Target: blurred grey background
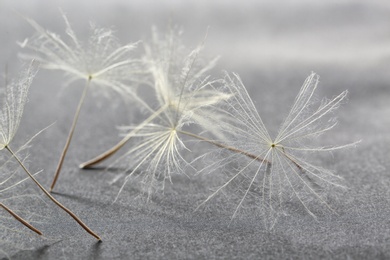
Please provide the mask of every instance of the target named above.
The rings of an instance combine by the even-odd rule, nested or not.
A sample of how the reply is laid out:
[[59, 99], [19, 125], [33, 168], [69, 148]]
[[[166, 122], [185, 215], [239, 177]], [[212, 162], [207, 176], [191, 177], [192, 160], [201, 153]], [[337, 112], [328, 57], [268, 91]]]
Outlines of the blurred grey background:
[[[10, 1], [0, 0], [0, 71], [8, 71], [9, 75], [16, 76], [20, 65], [18, 54], [21, 50], [15, 43], [33, 35], [33, 30], [20, 15], [30, 17], [51, 31], [64, 35], [64, 24], [59, 10], [63, 10], [79, 37], [87, 32], [91, 20], [100, 26], [116, 28], [118, 38], [125, 43], [149, 38], [152, 25], [163, 29], [175, 23], [183, 28], [185, 42], [189, 48], [194, 47], [207, 35], [205, 51], [206, 56], [222, 56], [214, 72], [218, 76], [224, 70], [238, 72], [250, 92], [266, 124], [275, 131], [288, 111], [304, 79], [313, 70], [321, 76], [319, 96], [331, 97], [348, 88], [349, 100], [339, 111], [340, 125], [324, 142], [334, 144], [363, 140], [357, 148], [336, 154], [332, 160], [324, 162], [324, 167], [331, 168], [344, 178], [350, 190], [345, 198], [340, 198], [339, 215], [317, 221], [305, 215], [292, 215], [283, 219], [272, 232], [266, 232], [254, 214], [244, 214], [229, 225], [230, 218], [235, 202], [221, 198], [198, 213], [192, 211], [211, 189], [207, 179], [188, 180], [176, 179], [174, 187], [169, 187], [164, 195], [146, 204], [139, 198], [131, 187], [125, 190], [119, 202], [112, 204], [119, 187], [108, 183], [118, 173], [101, 170], [82, 171], [77, 168], [78, 164], [118, 140], [116, 125], [131, 124], [131, 112], [119, 104], [111, 110], [103, 109], [106, 101], [103, 97], [90, 97], [87, 101], [59, 182], [57, 198], [73, 209], [97, 232], [102, 235], [104, 242], [98, 245], [70, 220], [58, 218], [65, 230], [53, 224], [39, 225], [49, 237], [55, 237], [61, 232], [61, 239], [37, 239], [32, 236], [24, 238], [35, 243], [30, 249], [12, 250], [12, 259], [261, 259], [382, 259], [390, 257], [390, 193], [390, 132], [390, 3], [386, 1], [315, 1], [303, 0], [281, 1], [118, 1]], [[36, 170], [45, 169], [38, 177], [45, 185], [49, 184], [66, 137], [81, 89], [75, 84], [67, 88], [63, 87], [61, 73], [41, 71], [34, 82], [23, 121], [15, 141], [21, 143], [49, 124], [57, 122], [41, 135], [30, 150], [31, 167]]]

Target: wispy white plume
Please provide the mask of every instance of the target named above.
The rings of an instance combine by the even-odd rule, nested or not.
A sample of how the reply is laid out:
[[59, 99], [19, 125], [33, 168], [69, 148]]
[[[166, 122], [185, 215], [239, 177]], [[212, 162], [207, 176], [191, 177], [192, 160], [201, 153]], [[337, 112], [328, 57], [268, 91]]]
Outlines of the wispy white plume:
[[219, 113], [212, 111], [209, 107], [222, 101], [230, 98], [230, 95], [216, 88], [215, 85], [219, 85], [222, 80], [212, 80], [207, 74], [215, 65], [218, 58], [207, 61], [200, 55], [203, 48], [203, 43], [191, 51], [187, 50], [181, 40], [180, 36], [181, 31], [173, 29], [162, 37], [158, 33], [154, 28], [152, 45], [144, 44], [145, 50], [144, 62], [151, 77], [150, 84], [154, 90], [156, 100], [160, 108], [170, 107], [169, 111], [177, 114], [184, 113], [191, 114], [191, 119], [197, 124], [213, 132], [211, 122], [207, 121], [208, 118], [221, 117]]
[[227, 180], [208, 197], [204, 203], [227, 188], [232, 186], [240, 195], [240, 199], [232, 218], [234, 218], [246, 200], [256, 203], [261, 196], [261, 202], [266, 222], [271, 228], [275, 223], [278, 215], [283, 211], [285, 203], [297, 200], [309, 214], [315, 217], [321, 205], [333, 213], [333, 210], [327, 201], [327, 187], [344, 187], [340, 183], [340, 177], [325, 169], [311, 163], [316, 152], [331, 151], [356, 145], [355, 143], [345, 145], [325, 146], [313, 146], [313, 139], [332, 129], [336, 123], [333, 113], [345, 99], [347, 95], [347, 90], [329, 100], [324, 100], [318, 104], [314, 101], [314, 93], [318, 85], [318, 76], [312, 73], [306, 80], [299, 92], [289, 114], [280, 128], [276, 138], [272, 138], [265, 126], [239, 76], [226, 74], [225, 81], [225, 88], [234, 96], [222, 104], [227, 114], [231, 117], [230, 121], [221, 122], [221, 127], [228, 138], [222, 142], [246, 153], [229, 153], [221, 160], [205, 168], [220, 167], [233, 161], [236, 166], [234, 173], [230, 170]]
[[1, 98], [2, 100], [2, 108], [0, 111], [0, 150], [4, 149], [13, 139], [18, 129], [23, 114], [25, 103], [26, 105], [28, 91], [34, 77], [37, 71], [36, 63], [32, 63], [27, 69], [23, 71], [19, 79], [13, 81], [5, 87], [5, 90]]
[[134, 74], [140, 73], [138, 62], [134, 57], [134, 50], [138, 44], [133, 43], [122, 45], [115, 36], [112, 29], [100, 28], [91, 23], [90, 33], [86, 41], [80, 40], [72, 28], [64, 13], [62, 16], [65, 22], [67, 39], [63, 40], [58, 34], [46, 30], [33, 20], [28, 18], [25, 18], [32, 26], [36, 30], [36, 34], [32, 37], [19, 44], [21, 47], [32, 50], [30, 54], [23, 54], [22, 56], [29, 59], [33, 58], [41, 63], [41, 67], [46, 69], [63, 71], [68, 77], [70, 82], [81, 79], [85, 80], [89, 80], [103, 91], [113, 90], [121, 94], [126, 94], [130, 93], [135, 96], [134, 88], [134, 84], [130, 85], [125, 83], [134, 83]]

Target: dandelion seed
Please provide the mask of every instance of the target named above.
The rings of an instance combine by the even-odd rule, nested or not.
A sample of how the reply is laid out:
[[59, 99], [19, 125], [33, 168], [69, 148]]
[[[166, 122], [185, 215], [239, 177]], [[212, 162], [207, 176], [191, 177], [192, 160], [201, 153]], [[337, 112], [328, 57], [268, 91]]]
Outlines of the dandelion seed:
[[332, 151], [353, 146], [357, 143], [336, 146], [322, 147], [312, 146], [310, 141], [332, 129], [336, 124], [336, 120], [331, 118], [333, 113], [347, 96], [347, 90], [332, 99], [322, 101], [318, 106], [314, 100], [314, 93], [318, 84], [318, 76], [312, 73], [306, 80], [297, 96], [289, 114], [279, 130], [277, 137], [272, 139], [238, 75], [231, 76], [226, 73], [225, 86], [234, 96], [222, 103], [225, 109], [225, 113], [230, 116], [231, 120], [226, 122], [221, 122], [221, 127], [229, 138], [224, 140], [225, 144], [247, 153], [234, 153], [226, 159], [214, 164], [213, 167], [233, 161], [237, 162], [240, 167], [228, 180], [207, 198], [201, 205], [207, 202], [224, 189], [236, 183], [240, 184], [241, 197], [231, 219], [234, 218], [243, 204], [244, 200], [251, 196], [251, 193], [261, 195], [266, 219], [271, 228], [275, 223], [277, 214], [282, 210], [283, 203], [290, 199], [292, 194], [312, 217], [316, 217], [314, 210], [310, 208], [311, 202], [315, 201], [325, 206], [329, 211], [334, 212], [327, 202], [323, 192], [327, 186], [344, 187], [340, 184], [340, 177], [330, 171], [314, 165], [307, 160], [315, 152]]
[[22, 117], [25, 104], [26, 104], [28, 91], [36, 72], [35, 65], [33, 61], [28, 70], [24, 71], [19, 80], [13, 82], [6, 86], [6, 92], [3, 101], [3, 106], [0, 112], [0, 150], [6, 150], [11, 154], [13, 159], [15, 159], [19, 166], [25, 171], [28, 176], [49, 198], [53, 202], [73, 218], [76, 222], [90, 234], [100, 241], [102, 239], [90, 229], [71, 211], [59, 202], [41, 185], [25, 166], [24, 164], [17, 154], [9, 147], [18, 129]]
[[136, 44], [121, 45], [113, 34], [112, 30], [99, 28], [91, 24], [91, 34], [87, 41], [83, 42], [78, 39], [75, 33], [72, 29], [65, 15], [63, 14], [66, 26], [66, 33], [68, 37], [68, 42], [64, 41], [57, 34], [47, 31], [31, 19], [26, 18], [29, 23], [34, 27], [37, 33], [35, 36], [20, 43], [21, 47], [30, 49], [35, 53], [32, 55], [24, 55], [25, 58], [33, 58], [40, 62], [43, 68], [63, 71], [69, 78], [69, 83], [78, 80], [85, 80], [85, 86], [75, 113], [66, 143], [63, 149], [50, 190], [54, 188], [58, 178], [78, 120], [81, 109], [88, 91], [93, 83], [93, 89], [99, 89], [104, 90], [106, 94], [108, 90], [116, 92], [122, 95], [130, 96], [135, 100], [144, 105], [143, 100], [139, 99], [134, 88], [128, 86], [134, 85], [136, 74], [142, 73], [139, 68], [138, 63], [133, 56], [133, 51], [136, 47]]

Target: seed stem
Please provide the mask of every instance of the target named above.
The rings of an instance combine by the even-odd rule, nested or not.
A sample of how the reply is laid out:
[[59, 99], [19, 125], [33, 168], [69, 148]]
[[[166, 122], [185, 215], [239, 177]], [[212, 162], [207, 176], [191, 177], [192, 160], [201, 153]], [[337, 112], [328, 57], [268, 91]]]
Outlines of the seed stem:
[[242, 154], [252, 159], [254, 159], [260, 162], [263, 162], [269, 164], [267, 165], [271, 165], [271, 163], [269, 160], [261, 158], [255, 155], [245, 151], [239, 149], [234, 147], [228, 146], [223, 144], [206, 138], [187, 131], [177, 130], [177, 132], [189, 136], [216, 146], [236, 153]]
[[39, 235], [42, 235], [42, 232], [30, 224], [28, 222], [18, 215], [13, 211], [2, 203], [0, 203], [0, 207], [1, 207], [7, 211], [10, 214], [17, 220], [25, 226]]
[[72, 139], [75, 128], [79, 117], [80, 111], [84, 102], [86, 96], [92, 79], [93, 78], [89, 77], [84, 88], [81, 98], [80, 98], [78, 106], [74, 116], [71, 128], [67, 138], [66, 142], [59, 160], [55, 175], [50, 188], [50, 192], [52, 192], [58, 179], [64, 160], [70, 144]]
[[151, 122], [154, 118], [158, 117], [168, 106], [162, 106], [161, 108], [156, 111], [148, 118], [129, 133], [119, 142], [114, 146], [105, 152], [86, 162], [79, 165], [80, 168], [85, 169], [91, 168], [92, 166], [101, 162], [108, 158], [114, 154], [127, 143], [130, 139], [132, 137], [146, 125]]
[[48, 198], [63, 210], [69, 215], [87, 232], [101, 242], [101, 238], [95, 233], [83, 222], [71, 211], [54, 198], [36, 179], [29, 171], [24, 165], [20, 159], [17, 156], [11, 149], [9, 146], [4, 147], [8, 150], [27, 174], [34, 182], [45, 194]]
[[286, 158], [290, 160], [298, 169], [302, 171], [304, 170], [303, 167], [286, 153], [284, 147], [281, 148], [282, 152]]

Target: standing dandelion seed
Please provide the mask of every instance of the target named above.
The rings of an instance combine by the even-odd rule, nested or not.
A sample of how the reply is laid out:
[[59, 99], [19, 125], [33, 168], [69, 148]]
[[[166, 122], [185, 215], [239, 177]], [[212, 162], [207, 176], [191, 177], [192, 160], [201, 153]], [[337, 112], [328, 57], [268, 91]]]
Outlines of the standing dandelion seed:
[[[325, 133], [333, 128], [337, 122], [330, 116], [347, 97], [347, 90], [332, 99], [322, 101], [317, 107], [314, 98], [314, 93], [318, 85], [318, 76], [313, 73], [308, 77], [300, 90], [286, 119], [280, 128], [276, 138], [272, 138], [268, 132], [241, 80], [236, 74], [232, 76], [226, 73], [225, 82], [225, 87], [234, 96], [223, 104], [227, 115], [231, 117], [230, 121], [221, 123], [221, 127], [229, 138], [225, 140], [228, 145], [257, 156], [254, 158], [249, 157], [244, 154], [235, 153], [228, 157], [229, 162], [234, 161], [238, 162], [241, 166], [237, 172], [232, 173], [231, 177], [205, 200], [202, 205], [233, 183], [239, 183], [242, 197], [232, 216], [232, 220], [236, 216], [244, 201], [252, 193], [261, 194], [263, 207], [267, 221], [271, 228], [275, 225], [277, 215], [282, 210], [283, 200], [289, 197], [288, 192], [292, 192], [293, 196], [298, 199], [305, 209], [315, 219], [316, 215], [310, 207], [311, 201], [315, 200], [326, 207], [329, 211], [334, 212], [322, 193], [326, 186], [344, 188], [339, 182], [340, 177], [327, 170], [310, 163], [304, 156], [316, 152], [332, 151], [356, 145], [359, 142], [337, 146], [324, 146], [316, 147], [307, 142]], [[270, 163], [259, 162], [255, 158], [262, 158]], [[214, 166], [228, 162], [223, 160], [214, 164]]]
[[[23, 113], [24, 107], [27, 101], [27, 97], [28, 91], [36, 72], [34, 63], [33, 61], [29, 68], [23, 73], [18, 81], [15, 81], [6, 86], [6, 92], [3, 99], [3, 105], [0, 111], [0, 150], [7, 150], [22, 168], [28, 176], [44, 193], [49, 199], [74, 219], [83, 229], [100, 241], [102, 239], [89, 228], [71, 211], [54, 198], [36, 179], [25, 166], [16, 153], [10, 148], [10, 144], [14, 137], [18, 129]], [[14, 217], [17, 217], [15, 213]], [[23, 220], [19, 219], [17, 220], [21, 221]], [[28, 227], [31, 229], [34, 227]]]
[[35, 53], [32, 55], [23, 55], [27, 58], [33, 58], [40, 62], [43, 68], [63, 71], [69, 78], [69, 83], [80, 79], [86, 82], [76, 110], [70, 130], [57, 167], [50, 191], [54, 189], [75, 130], [81, 109], [91, 84], [105, 91], [113, 91], [123, 95], [130, 96], [139, 103], [146, 105], [137, 95], [135, 89], [128, 86], [134, 84], [134, 75], [142, 73], [138, 68], [138, 63], [133, 57], [133, 51], [136, 47], [136, 44], [120, 45], [118, 41], [111, 30], [101, 28], [91, 25], [92, 31], [91, 35], [86, 43], [79, 41], [71, 27], [65, 15], [63, 15], [66, 26], [66, 32], [69, 39], [69, 43], [65, 42], [57, 35], [44, 29], [34, 21], [26, 18], [29, 23], [34, 27], [37, 33], [33, 38], [27, 39], [19, 45], [25, 48], [31, 49]]

